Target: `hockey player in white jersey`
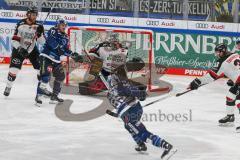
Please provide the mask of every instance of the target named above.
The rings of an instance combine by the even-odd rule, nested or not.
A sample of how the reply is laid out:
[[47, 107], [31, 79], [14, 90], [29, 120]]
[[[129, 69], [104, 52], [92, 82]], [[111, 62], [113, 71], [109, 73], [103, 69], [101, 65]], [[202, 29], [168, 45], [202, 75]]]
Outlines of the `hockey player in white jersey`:
[[[91, 58], [92, 64], [96, 69], [97, 67], [98, 66], [102, 67], [103, 68], [100, 68], [101, 79], [98, 75], [99, 71], [92, 71], [95, 73], [91, 73], [92, 70], [90, 68], [89, 74], [93, 74], [95, 77], [94, 81], [79, 84], [79, 90], [80, 94], [95, 94], [102, 91], [107, 89], [103, 81], [103, 78], [107, 80], [107, 76], [111, 73], [112, 68], [115, 68], [122, 65], [126, 65], [126, 69], [128, 72], [141, 70], [145, 65], [144, 61], [140, 58], [139, 57], [135, 57], [132, 59], [127, 61], [128, 55], [128, 47], [130, 47], [130, 42], [125, 42], [125, 44], [122, 44], [118, 39], [117, 34], [113, 33], [112, 33], [107, 41], [101, 43], [96, 46], [89, 51], [89, 57]], [[95, 62], [96, 62], [100, 65], [96, 65]], [[102, 64], [98, 63], [100, 60]]]
[[[189, 88], [192, 90], [196, 89], [200, 86], [214, 81], [215, 80], [225, 76], [230, 79], [234, 82], [234, 85], [230, 88], [228, 93], [226, 97], [226, 111], [227, 115], [223, 118], [218, 121], [221, 125], [225, 124], [232, 123], [235, 121], [234, 110], [236, 106], [237, 97], [240, 93], [240, 56], [237, 54], [231, 53], [227, 51], [227, 46], [224, 44], [218, 44], [215, 49], [215, 53], [218, 59], [217, 64], [217, 66], [209, 71], [206, 75], [200, 78], [197, 78], [191, 82]], [[237, 105], [237, 107], [240, 113], [240, 105]], [[237, 131], [239, 131], [240, 127], [237, 127]]]
[[35, 69], [39, 72], [40, 65], [39, 64], [39, 53], [38, 49], [36, 45], [37, 42], [42, 44], [45, 42], [44, 33], [44, 29], [42, 25], [38, 22], [37, 23], [36, 19], [38, 15], [38, 11], [37, 8], [32, 7], [34, 8], [29, 8], [27, 12], [27, 18], [20, 20], [17, 24], [14, 34], [12, 38], [12, 46], [13, 46], [10, 65], [9, 70], [7, 81], [7, 84], [4, 93], [5, 96], [9, 96], [12, 86], [16, 78], [18, 73], [22, 66], [22, 64], [25, 59], [29, 59], [32, 64], [34, 69]]
[[162, 154], [161, 159], [169, 159], [177, 150], [173, 149], [173, 146], [165, 140], [159, 136], [152, 133], [147, 130], [145, 126], [141, 121], [142, 113], [143, 115], [143, 110], [140, 101], [145, 101], [147, 93], [146, 90], [146, 86], [140, 85], [142, 86], [137, 86], [133, 84], [131, 80], [128, 79], [125, 70], [125, 66], [123, 65], [114, 70], [108, 77], [108, 89], [109, 89], [107, 97], [111, 105], [115, 108], [116, 112], [113, 112], [107, 109], [107, 113], [112, 116], [121, 118], [124, 123], [125, 128], [131, 135], [133, 139], [137, 145], [135, 149], [136, 151], [141, 152], [146, 151], [147, 147], [145, 143], [150, 142], [153, 146], [161, 148], [164, 150]]

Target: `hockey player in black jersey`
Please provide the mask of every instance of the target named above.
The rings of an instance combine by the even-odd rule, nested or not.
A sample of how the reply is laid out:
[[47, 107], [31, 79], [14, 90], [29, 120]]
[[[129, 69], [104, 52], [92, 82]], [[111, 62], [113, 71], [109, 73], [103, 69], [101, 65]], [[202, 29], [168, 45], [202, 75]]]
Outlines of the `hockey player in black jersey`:
[[21, 69], [24, 59], [29, 59], [32, 64], [34, 69], [36, 69], [38, 73], [39, 71], [39, 52], [36, 43], [40, 43], [43, 44], [45, 40], [44, 35], [44, 29], [42, 25], [38, 22], [37, 23], [36, 19], [38, 15], [38, 11], [37, 9], [33, 7], [28, 9], [26, 14], [27, 18], [21, 20], [17, 23], [16, 28], [14, 34], [12, 38], [12, 52], [11, 59], [8, 76], [7, 80], [7, 84], [4, 93], [5, 96], [9, 96], [11, 89], [19, 71]]
[[[237, 95], [238, 97], [240, 93], [240, 56], [237, 54], [231, 53], [227, 51], [227, 46], [224, 44], [218, 44], [215, 49], [215, 53], [218, 59], [217, 64], [217, 66], [210, 70], [209, 73], [204, 76], [200, 78], [197, 78], [190, 83], [189, 88], [192, 90], [196, 89], [200, 86], [214, 81], [215, 80], [225, 76], [230, 79], [234, 82], [234, 85], [230, 88], [228, 93], [226, 97], [226, 111], [227, 115], [223, 118], [219, 120], [220, 125], [224, 125], [235, 122], [234, 110], [236, 105]], [[238, 107], [239, 113], [240, 111], [240, 105], [237, 105]], [[238, 126], [237, 130], [239, 130], [240, 129]]]
[[153, 146], [158, 147], [163, 149], [164, 151], [161, 157], [163, 159], [167, 159], [171, 157], [177, 150], [173, 149], [173, 146], [164, 139], [159, 136], [152, 133], [147, 130], [145, 126], [141, 121], [141, 119], [143, 112], [142, 106], [140, 102], [145, 100], [147, 95], [146, 90], [146, 86], [140, 85], [142, 86], [137, 86], [130, 81], [127, 77], [125, 70], [125, 66], [121, 66], [114, 70], [108, 77], [108, 93], [107, 97], [112, 106], [116, 109], [116, 112], [112, 112], [107, 109], [107, 113], [111, 115], [114, 113], [117, 117], [121, 118], [124, 123], [125, 128], [131, 135], [133, 139], [137, 145], [135, 150], [139, 152], [146, 151], [147, 149], [146, 142], [151, 142]]

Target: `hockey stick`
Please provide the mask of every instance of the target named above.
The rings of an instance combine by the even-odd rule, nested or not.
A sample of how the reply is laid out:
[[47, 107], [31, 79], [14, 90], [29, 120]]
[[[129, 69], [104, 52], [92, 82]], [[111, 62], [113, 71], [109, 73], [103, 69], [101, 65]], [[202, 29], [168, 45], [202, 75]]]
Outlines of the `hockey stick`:
[[146, 107], [158, 102], [162, 101], [171, 97], [176, 96], [175, 94], [170, 94], [164, 97], [162, 97], [158, 99], [148, 103], [143, 106], [144, 107]]
[[[195, 90], [196, 89], [189, 89], [185, 91], [180, 93], [177, 93], [176, 96], [177, 97], [181, 96], [187, 93]], [[201, 87], [207, 84], [203, 84], [203, 85], [198, 86]]]
[[[171, 97], [175, 97], [173, 96], [177, 97], [181, 96], [189, 92], [194, 91], [190, 89], [188, 90], [187, 90], [183, 92], [175, 94], [170, 94], [164, 97], [162, 97], [158, 99], [148, 103], [143, 106], [143, 108], [149, 106], [158, 102], [162, 101]], [[115, 113], [109, 110], [107, 110], [106, 113], [113, 117], [117, 117], [119, 116]], [[203, 85], [198, 86], [201, 87], [207, 84], [203, 84]]]
[[177, 93], [176, 96], [177, 97], [181, 96], [189, 92], [194, 91], [190, 89], [183, 92], [179, 93]]
[[[162, 97], [158, 99], [148, 103], [142, 106], [143, 108], [151, 105], [164, 100], [177, 95], [174, 94], [170, 94], [164, 97]], [[116, 117], [117, 119], [118, 115], [117, 114], [109, 110], [106, 110], [106, 113], [111, 116], [114, 117]]]

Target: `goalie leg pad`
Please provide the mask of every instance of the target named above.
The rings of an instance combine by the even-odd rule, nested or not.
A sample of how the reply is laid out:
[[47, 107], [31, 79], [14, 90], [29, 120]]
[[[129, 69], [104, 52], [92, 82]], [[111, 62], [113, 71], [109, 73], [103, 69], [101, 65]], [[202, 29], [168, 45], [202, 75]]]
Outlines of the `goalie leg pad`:
[[105, 84], [102, 81], [100, 77], [98, 76], [95, 80], [91, 82], [87, 82], [81, 83], [79, 85], [79, 93], [83, 95], [91, 95], [99, 93], [108, 89], [106, 88]]
[[103, 63], [102, 59], [95, 57], [91, 60], [91, 66], [90, 67], [89, 74], [96, 76], [97, 76], [102, 69]]

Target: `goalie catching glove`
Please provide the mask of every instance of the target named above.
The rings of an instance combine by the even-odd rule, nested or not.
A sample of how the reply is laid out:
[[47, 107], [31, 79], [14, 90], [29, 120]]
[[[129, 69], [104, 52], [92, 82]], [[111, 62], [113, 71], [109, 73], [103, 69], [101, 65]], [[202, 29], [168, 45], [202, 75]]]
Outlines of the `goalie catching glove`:
[[139, 57], [134, 57], [134, 58], [126, 63], [127, 70], [130, 72], [136, 71], [140, 71], [141, 69], [145, 67], [145, 62]]

